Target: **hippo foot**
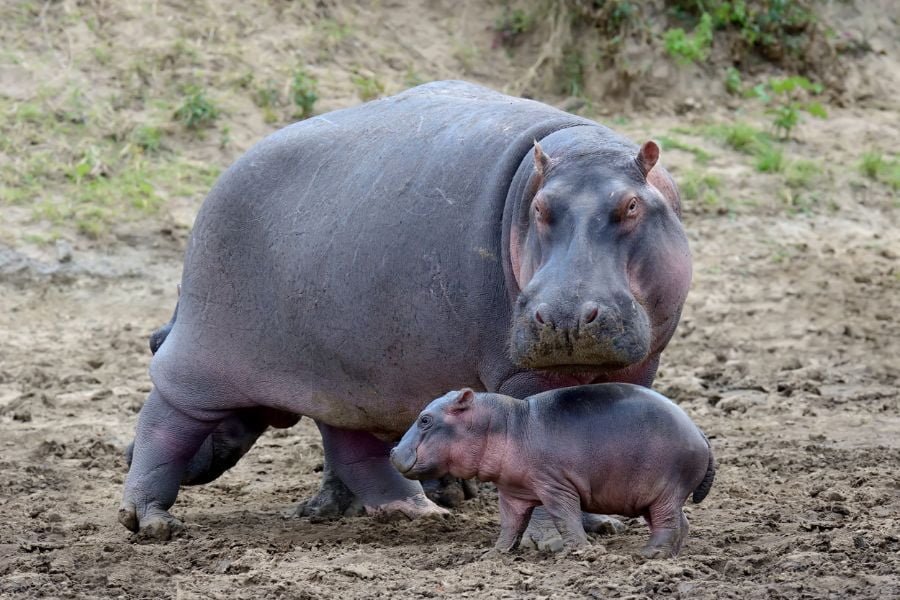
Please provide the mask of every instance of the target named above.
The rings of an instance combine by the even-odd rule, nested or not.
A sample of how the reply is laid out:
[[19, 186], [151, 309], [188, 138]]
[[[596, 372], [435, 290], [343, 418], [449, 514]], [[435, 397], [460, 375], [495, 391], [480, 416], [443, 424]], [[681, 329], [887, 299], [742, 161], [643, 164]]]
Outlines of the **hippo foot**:
[[346, 486], [339, 478], [327, 472], [318, 493], [308, 500], [299, 504], [295, 512], [295, 517], [307, 517], [314, 523], [338, 519], [342, 517], [361, 516], [366, 512], [361, 502]]
[[141, 539], [160, 541], [167, 541], [185, 529], [182, 523], [168, 512], [161, 509], [150, 509], [143, 519], [139, 519], [136, 508], [133, 504], [129, 503], [120, 508], [118, 514], [118, 521], [129, 530], [139, 535]]
[[439, 505], [448, 508], [457, 508], [466, 500], [476, 497], [478, 493], [477, 484], [472, 480], [463, 480], [450, 476], [446, 476], [439, 479], [422, 481], [422, 486], [428, 498]]
[[[544, 552], [560, 552], [563, 548], [570, 549], [577, 548], [571, 544], [564, 543], [563, 539], [554, 523], [543, 507], [537, 507], [532, 514], [532, 517], [520, 543], [521, 547]], [[582, 524], [586, 533], [614, 534], [623, 533], [626, 527], [621, 521], [610, 516], [587, 513], [582, 513]]]
[[543, 507], [537, 507], [533, 512], [528, 526], [520, 541], [520, 547], [526, 549], [537, 550], [543, 552], [558, 552], [563, 549], [564, 545], [563, 540], [557, 528], [552, 520]]
[[648, 544], [648, 545], [644, 547], [637, 553], [637, 557], [650, 560], [657, 559], [673, 558], [676, 555], [671, 547], [653, 546]]
[[448, 510], [439, 506], [422, 494], [418, 494], [410, 498], [397, 500], [376, 506], [366, 506], [366, 512], [377, 520], [384, 522], [389, 522], [401, 520], [432, 519], [441, 518], [449, 514]]
[[582, 513], [582, 522], [584, 529], [587, 533], [593, 533], [607, 535], [621, 534], [625, 531], [626, 527], [624, 523], [617, 519], [606, 515], [601, 515], [589, 513]]

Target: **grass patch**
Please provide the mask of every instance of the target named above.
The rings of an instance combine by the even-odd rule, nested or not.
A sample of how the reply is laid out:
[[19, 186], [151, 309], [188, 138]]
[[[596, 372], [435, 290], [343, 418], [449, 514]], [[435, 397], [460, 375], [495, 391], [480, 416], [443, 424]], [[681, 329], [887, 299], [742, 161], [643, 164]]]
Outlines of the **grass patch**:
[[374, 76], [367, 76], [358, 74], [351, 77], [351, 79], [361, 100], [366, 101], [372, 100], [381, 96], [384, 92], [384, 84]]
[[185, 90], [185, 96], [181, 104], [173, 116], [189, 130], [198, 130], [204, 128], [211, 127], [219, 116], [219, 110], [212, 101], [207, 98], [205, 92], [197, 86], [189, 86]]
[[679, 139], [667, 136], [659, 136], [658, 139], [664, 150], [675, 149], [687, 152], [694, 156], [698, 163], [705, 164], [712, 158], [712, 154], [701, 148], [687, 143]]
[[784, 175], [786, 184], [791, 188], [807, 188], [821, 175], [822, 171], [820, 165], [814, 161], [804, 160], [796, 160], [790, 162], [785, 166]]
[[759, 147], [754, 154], [754, 164], [757, 171], [764, 173], [779, 173], [783, 171], [785, 167], [785, 162], [782, 149], [772, 144], [767, 144]]
[[679, 175], [678, 180], [680, 190], [683, 197], [686, 201], [699, 202], [713, 206], [719, 204], [719, 197], [718, 193], [721, 187], [721, 182], [720, 178], [712, 174], [693, 170], [689, 170]]
[[737, 151], [748, 154], [754, 154], [758, 149], [760, 145], [768, 145], [770, 141], [767, 135], [762, 131], [748, 124], [738, 122], [731, 124], [717, 124], [711, 125], [705, 128], [706, 135], [716, 140], [721, 142]]
[[900, 160], [895, 156], [892, 158], [885, 158], [882, 152], [874, 151], [868, 151], [863, 154], [858, 165], [860, 173], [869, 179], [883, 183], [895, 190], [900, 189]]

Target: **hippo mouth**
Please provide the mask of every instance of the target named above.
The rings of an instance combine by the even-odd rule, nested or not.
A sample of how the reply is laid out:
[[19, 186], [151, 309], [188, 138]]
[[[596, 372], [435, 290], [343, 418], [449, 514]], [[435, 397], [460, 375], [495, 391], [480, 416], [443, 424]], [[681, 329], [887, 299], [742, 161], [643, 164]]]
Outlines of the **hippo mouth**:
[[578, 332], [574, 333], [544, 329], [536, 331], [529, 327], [514, 328], [509, 352], [514, 363], [523, 368], [582, 377], [595, 377], [607, 372], [620, 370], [645, 360], [649, 352], [649, 335], [643, 335], [643, 331], [636, 332], [624, 330], [615, 336], [598, 336], [590, 332]]
[[390, 454], [390, 460], [393, 465], [402, 475], [407, 476], [414, 475], [414, 470], [418, 459], [417, 454], [415, 449], [410, 450], [402, 448], [398, 446], [393, 449]]

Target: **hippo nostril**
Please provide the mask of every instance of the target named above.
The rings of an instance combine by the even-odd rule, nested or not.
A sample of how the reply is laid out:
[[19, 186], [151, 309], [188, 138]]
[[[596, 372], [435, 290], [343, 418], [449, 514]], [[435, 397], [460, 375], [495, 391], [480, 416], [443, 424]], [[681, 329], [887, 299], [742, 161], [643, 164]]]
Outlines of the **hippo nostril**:
[[582, 323], [586, 325], [591, 323], [596, 320], [599, 314], [599, 308], [596, 302], [591, 301], [584, 304], [582, 308]]
[[547, 325], [547, 317], [549, 308], [546, 303], [542, 303], [535, 309], [534, 314], [534, 320], [541, 325]]

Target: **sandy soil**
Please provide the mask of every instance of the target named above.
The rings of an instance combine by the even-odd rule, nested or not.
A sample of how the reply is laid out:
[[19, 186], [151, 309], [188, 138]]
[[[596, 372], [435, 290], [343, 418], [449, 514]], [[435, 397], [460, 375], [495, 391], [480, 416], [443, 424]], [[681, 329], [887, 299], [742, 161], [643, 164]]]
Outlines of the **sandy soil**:
[[[687, 203], [685, 219], [695, 259], [695, 279], [678, 333], [666, 353], [657, 388], [680, 403], [712, 439], [720, 467], [711, 495], [701, 504], [687, 507], [692, 534], [679, 559], [644, 562], [631, 556], [646, 539], [646, 527], [633, 519], [622, 536], [593, 536], [591, 548], [575, 555], [555, 556], [521, 551], [499, 559], [480, 559], [499, 531], [495, 492], [489, 486], [443, 521], [384, 524], [363, 517], [318, 524], [292, 517], [293, 506], [316, 490], [323, 456], [318, 433], [307, 419], [290, 430], [268, 432], [238, 466], [211, 485], [184, 489], [172, 511], [189, 526], [183, 535], [165, 544], [142, 542], [118, 525], [115, 518], [125, 471], [122, 454], [149, 386], [147, 336], [171, 314], [187, 232], [171, 224], [194, 212], [199, 199], [168, 205], [165, 214], [130, 228], [111, 243], [75, 239], [72, 260], [58, 263], [50, 249], [0, 244], [0, 563], [0, 597], [241, 598], [499, 597], [898, 598], [900, 591], [900, 206], [892, 188], [859, 177], [855, 165], [863, 147], [896, 148], [900, 143], [896, 104], [884, 111], [877, 107], [833, 109], [827, 121], [805, 122], [788, 146], [788, 155], [821, 161], [824, 172], [800, 192], [787, 190], [779, 176], [757, 174], [744, 157], [700, 136], [686, 137], [714, 154], [703, 170], [720, 177], [719, 204]], [[734, 116], [705, 107], [680, 116], [637, 114], [614, 125], [636, 139]], [[674, 150], [663, 156], [678, 178], [699, 168], [691, 153]], [[265, 127], [253, 124], [235, 134], [236, 154]], [[338, 106], [356, 101], [335, 86], [327, 101]], [[0, 240], [24, 222], [11, 211]], [[445, 56], [424, 42], [426, 61], [443, 61]], [[436, 76], [457, 67], [440, 63]]]

